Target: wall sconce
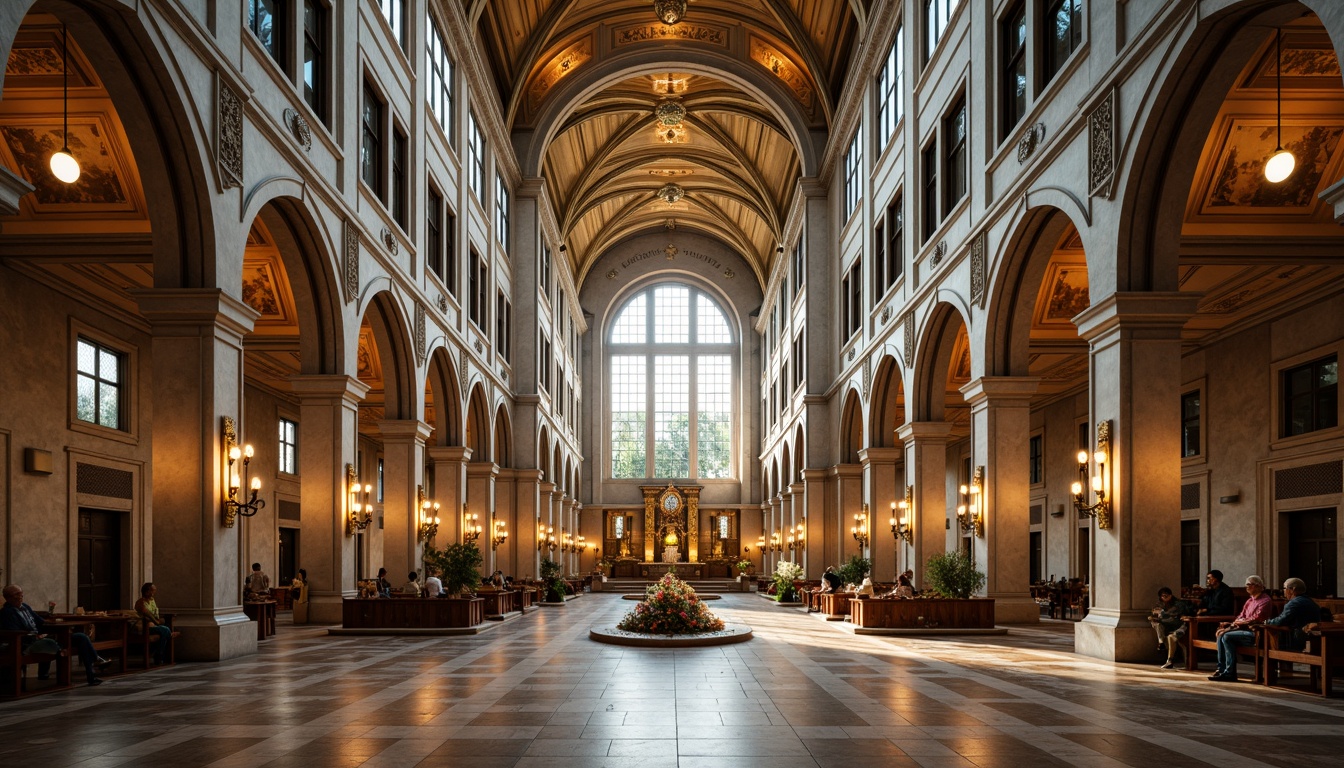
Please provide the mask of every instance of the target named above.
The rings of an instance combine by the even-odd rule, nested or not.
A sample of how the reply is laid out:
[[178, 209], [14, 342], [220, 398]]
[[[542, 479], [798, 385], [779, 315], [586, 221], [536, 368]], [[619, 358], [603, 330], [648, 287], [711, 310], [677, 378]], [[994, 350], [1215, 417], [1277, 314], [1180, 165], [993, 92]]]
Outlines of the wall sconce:
[[373, 489], [371, 484], [360, 484], [357, 479], [356, 471], [353, 464], [347, 463], [345, 469], [348, 500], [348, 512], [346, 529], [347, 535], [352, 535], [367, 528], [372, 520], [372, 506], [369, 502], [369, 495]]
[[960, 486], [961, 503], [957, 509], [957, 516], [960, 527], [963, 532], [973, 531], [976, 537], [984, 538], [983, 489], [984, 475], [985, 471], [983, 466], [976, 466], [970, 484]]
[[801, 550], [805, 547], [805, 521], [797, 523], [794, 528], [798, 549]]
[[870, 537], [868, 526], [869, 516], [869, 507], [867, 503], [863, 503], [861, 512], [854, 515], [855, 525], [851, 527], [851, 533], [854, 539], [858, 542], [861, 549], [867, 547]]
[[[1081, 517], [1095, 517], [1099, 529], [1108, 529], [1112, 527], [1110, 503], [1107, 499], [1105, 470], [1109, 456], [1110, 420], [1104, 420], [1097, 423], [1096, 430], [1096, 450], [1091, 457], [1097, 466], [1095, 475], [1090, 474], [1087, 451], [1079, 450], [1078, 457], [1080, 481], [1072, 482], [1073, 504]], [[1085, 492], [1088, 487], [1098, 500], [1094, 503], [1088, 504]]]
[[427, 498], [422, 485], [417, 485], [417, 506], [420, 516], [420, 523], [418, 529], [418, 541], [423, 542], [428, 542], [436, 536], [441, 519], [436, 515], [432, 515], [431, 512], [437, 512], [440, 508], [440, 504]]
[[780, 533], [776, 531], [771, 533], [771, 540], [770, 547], [771, 551], [777, 552], [782, 551], [783, 547], [783, 542], [782, 544]]
[[795, 550], [796, 544], [795, 537], [791, 529], [790, 529], [787, 537], [786, 548], [791, 552]]
[[508, 534], [505, 521], [500, 519], [495, 519], [493, 523], [493, 530], [491, 540], [492, 550], [497, 550], [499, 546], [507, 540]]
[[904, 540], [907, 545], [913, 543], [913, 529], [909, 522], [909, 513], [913, 503], [913, 486], [906, 485], [904, 498], [899, 502], [891, 502], [891, 518], [890, 523], [894, 541], [898, 539]]
[[[233, 528], [237, 516], [252, 517], [265, 505], [265, 500], [257, 497], [261, 486], [261, 478], [251, 478], [249, 483], [249, 464], [254, 452], [252, 445], [238, 446], [235, 422], [227, 415], [224, 419], [224, 451], [227, 458], [226, 474], [228, 481], [226, 496], [223, 502], [224, 526]], [[251, 491], [246, 501], [238, 502], [238, 491], [246, 485]], [[241, 456], [242, 462], [242, 479], [234, 469], [234, 464]]]
[[463, 519], [463, 543], [472, 543], [478, 540], [482, 532], [482, 527], [479, 523], [479, 519], [477, 514], [468, 512], [468, 505], [463, 503], [462, 521]]
[[549, 552], [554, 552], [558, 545], [554, 533], [554, 527], [548, 527], [545, 542], [545, 546]]

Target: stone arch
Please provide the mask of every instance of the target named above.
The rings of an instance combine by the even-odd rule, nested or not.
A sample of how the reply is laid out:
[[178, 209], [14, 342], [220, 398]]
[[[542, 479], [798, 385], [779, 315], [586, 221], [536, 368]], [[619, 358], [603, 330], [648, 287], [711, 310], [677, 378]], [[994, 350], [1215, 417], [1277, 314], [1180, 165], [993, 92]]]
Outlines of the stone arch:
[[364, 313], [381, 356], [383, 383], [383, 402], [385, 418], [396, 420], [416, 418], [421, 412], [415, 384], [418, 380], [409, 329], [395, 296], [389, 291], [379, 291], [370, 297]]
[[859, 453], [865, 444], [863, 411], [861, 399], [858, 391], [851, 387], [845, 397], [842, 413], [840, 429], [839, 464], [858, 464], [860, 460]]
[[904, 391], [903, 373], [897, 359], [889, 354], [881, 358], [874, 373], [870, 397], [870, 426], [869, 445], [880, 447], [894, 447], [900, 445], [900, 441], [896, 438], [895, 431], [906, 419], [906, 407]]
[[561, 471], [563, 464], [563, 456], [560, 442], [557, 438], [553, 447], [552, 456], [552, 469], [554, 473], [553, 481], [556, 486], [556, 490], [563, 493], [566, 479]]
[[435, 444], [442, 446], [462, 446], [463, 434], [462, 403], [460, 385], [448, 349], [439, 346], [431, 355], [426, 377], [427, 383], [432, 385], [434, 397], [434, 417], [431, 423], [435, 430]]
[[486, 462], [491, 460], [491, 440], [489, 408], [484, 388], [479, 382], [472, 386], [468, 400], [466, 424], [466, 444], [472, 451], [472, 462]]
[[796, 431], [795, 439], [793, 444], [794, 456], [794, 464], [795, 472], [799, 473], [799, 479], [801, 479], [801, 472], [807, 468], [805, 465], [805, 443], [804, 432], [800, 424]]
[[508, 412], [507, 403], [501, 402], [496, 409], [494, 422], [493, 461], [500, 467], [511, 467], [512, 445], [511, 420]]
[[535, 447], [537, 460], [537, 467], [541, 472], [543, 481], [554, 482], [555, 478], [552, 472], [552, 465], [550, 459], [550, 434], [546, 425], [542, 425], [539, 431], [538, 439]]
[[923, 333], [918, 342], [916, 350], [913, 381], [909, 397], [913, 400], [911, 412], [915, 421], [945, 421], [948, 417], [945, 393], [955, 345], [959, 334], [965, 333], [969, 325], [961, 310], [950, 303], [940, 302], [930, 312], [923, 326]]
[[794, 480], [791, 468], [791, 451], [787, 441], [782, 444], [780, 449], [781, 467], [781, 491], [787, 491]]

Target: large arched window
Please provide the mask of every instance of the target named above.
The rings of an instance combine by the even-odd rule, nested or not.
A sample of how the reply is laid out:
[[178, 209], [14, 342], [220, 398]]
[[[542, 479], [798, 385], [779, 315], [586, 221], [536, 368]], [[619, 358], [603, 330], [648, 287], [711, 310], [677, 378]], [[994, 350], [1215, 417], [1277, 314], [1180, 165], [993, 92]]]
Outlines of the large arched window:
[[736, 345], [725, 312], [708, 294], [683, 284], [657, 284], [634, 294], [615, 314], [608, 341], [611, 477], [616, 478], [732, 478], [734, 359]]

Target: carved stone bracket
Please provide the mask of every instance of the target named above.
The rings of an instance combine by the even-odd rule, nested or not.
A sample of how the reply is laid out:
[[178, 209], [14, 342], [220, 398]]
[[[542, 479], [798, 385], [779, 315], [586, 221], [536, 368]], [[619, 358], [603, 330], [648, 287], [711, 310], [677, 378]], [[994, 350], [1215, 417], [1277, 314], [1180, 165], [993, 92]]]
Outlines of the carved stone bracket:
[[986, 244], [987, 234], [982, 231], [973, 239], [970, 254], [970, 285], [971, 301], [973, 305], [984, 308], [986, 296], [986, 275], [987, 265]]
[[883, 309], [881, 315], [881, 321], [884, 325], [888, 322], [893, 313], [892, 305], [886, 305]]
[[1116, 132], [1116, 93], [1114, 89], [1088, 115], [1089, 159], [1089, 196], [1099, 195], [1108, 199], [1112, 196], [1115, 176]]
[[426, 313], [424, 305], [417, 301], [415, 307], [414, 324], [415, 322], [415, 346], [417, 358], [420, 365], [424, 365], [426, 358]]
[[216, 161], [224, 187], [243, 186], [243, 127], [244, 121], [242, 103], [238, 94], [217, 75], [216, 80]]
[[931, 259], [931, 266], [937, 266], [947, 253], [947, 241], [944, 239], [935, 246]]
[[482, 342], [478, 339], [475, 339], [473, 345], [475, 351], [479, 354], [483, 353], [484, 349]]
[[286, 108], [283, 114], [284, 123], [300, 146], [307, 152], [311, 151], [312, 141], [312, 131], [305, 118], [291, 108]]
[[902, 321], [904, 364], [908, 368], [913, 364], [914, 342], [914, 317], [912, 311], [905, 314]]
[[1019, 165], [1025, 163], [1043, 142], [1045, 137], [1045, 123], [1037, 123], [1028, 128], [1017, 143], [1016, 154]]
[[448, 310], [448, 302], [445, 296], [440, 292], [437, 297], [437, 305], [440, 312], [446, 313]]
[[397, 255], [399, 251], [399, 245], [397, 239], [390, 230], [385, 227], [380, 232], [380, 239], [382, 243], [391, 255]]

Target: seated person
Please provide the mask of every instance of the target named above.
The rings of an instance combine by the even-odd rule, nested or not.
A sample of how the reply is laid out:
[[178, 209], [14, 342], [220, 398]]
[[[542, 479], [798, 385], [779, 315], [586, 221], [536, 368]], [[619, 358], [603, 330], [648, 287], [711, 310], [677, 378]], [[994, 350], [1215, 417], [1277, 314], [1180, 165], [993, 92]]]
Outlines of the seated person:
[[909, 572], [900, 574], [896, 586], [882, 597], [886, 598], [905, 599], [911, 599], [915, 596]]
[[874, 595], [874, 587], [870, 577], [865, 577], [854, 593], [856, 597], [865, 595], [870, 597]]
[[390, 597], [392, 588], [390, 581], [386, 578], [387, 572], [386, 568], [380, 567], [375, 582], [380, 597]]
[[421, 593], [421, 586], [418, 580], [418, 575], [415, 571], [408, 574], [408, 582], [402, 586], [400, 590], [401, 594], [410, 596], [419, 597]]
[[1264, 621], [1266, 625], [1291, 627], [1294, 631], [1279, 646], [1285, 650], [1300, 650], [1305, 646], [1306, 636], [1303, 630], [1308, 625], [1320, 622], [1322, 618], [1322, 610], [1311, 598], [1305, 595], [1306, 585], [1304, 581], [1298, 578], [1289, 578], [1283, 583], [1284, 595], [1287, 600], [1278, 616]]
[[1213, 616], [1230, 615], [1234, 614], [1234, 596], [1231, 588], [1223, 582], [1223, 575], [1220, 570], [1212, 569], [1206, 576], [1206, 590], [1200, 601], [1197, 611], [1197, 615], [1203, 615], [1207, 614]]
[[[8, 585], [3, 590], [4, 605], [0, 609], [0, 629], [22, 631], [27, 633], [21, 641], [21, 649], [27, 654], [56, 656], [62, 649], [56, 641], [42, 632], [45, 622], [23, 600], [23, 589], [17, 585]], [[105, 663], [98, 657], [88, 634], [77, 632], [71, 635], [72, 645], [85, 669], [87, 684], [91, 686], [99, 685], [103, 681], [95, 675], [98, 663]], [[38, 679], [47, 679], [49, 675], [50, 660], [38, 663]]]
[[145, 582], [141, 588], [141, 596], [137, 601], [134, 607], [137, 614], [147, 622], [147, 632], [155, 637], [151, 649], [153, 663], [161, 665], [167, 663], [172, 631], [164, 622], [160, 614], [155, 601], [156, 587], [152, 582]]
[[441, 581], [437, 575], [437, 570], [433, 567], [427, 567], [424, 585], [424, 596], [428, 598], [436, 598], [443, 594], [443, 586]]
[[834, 593], [839, 591], [842, 586], [842, 580], [835, 571], [834, 566], [828, 566], [822, 576], [823, 584], [817, 589], [821, 593]]
[[1218, 668], [1208, 679], [1223, 682], [1237, 682], [1236, 668], [1237, 662], [1236, 648], [1254, 645], [1255, 633], [1250, 629], [1251, 625], [1261, 623], [1270, 618], [1272, 607], [1272, 601], [1265, 589], [1263, 579], [1257, 575], [1247, 576], [1246, 587], [1249, 597], [1240, 614], [1232, 622], [1221, 624], [1217, 632], [1217, 646]]
[[1176, 655], [1187, 629], [1182, 617], [1194, 614], [1194, 608], [1186, 601], [1175, 597], [1173, 591], [1168, 587], [1162, 587], [1158, 592], [1158, 604], [1152, 609], [1149, 620], [1157, 636], [1159, 651], [1166, 651], [1167, 657], [1161, 669], [1174, 669]]
[[253, 600], [270, 598], [270, 577], [263, 572], [260, 563], [253, 563], [251, 567], [251, 573], [248, 577], [245, 584], [245, 597]]
[[490, 585], [500, 589], [504, 588], [504, 578], [501, 570], [496, 570], [491, 575], [489, 581]]

